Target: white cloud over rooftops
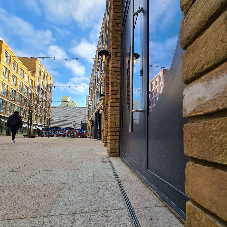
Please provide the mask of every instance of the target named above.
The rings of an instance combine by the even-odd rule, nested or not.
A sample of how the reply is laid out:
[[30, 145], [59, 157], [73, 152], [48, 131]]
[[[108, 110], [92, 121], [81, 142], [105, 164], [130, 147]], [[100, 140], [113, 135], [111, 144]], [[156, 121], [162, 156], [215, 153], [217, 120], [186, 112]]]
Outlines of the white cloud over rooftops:
[[[88, 89], [89, 87], [87, 83], [79, 83], [81, 84], [76, 83], [76, 80], [75, 82], [71, 81], [67, 83], [57, 82], [55, 82], [55, 86], [61, 86], [63, 87], [59, 87], [53, 88], [61, 92], [67, 93], [74, 94], [84, 95], [88, 93]], [[65, 86], [69, 86], [70, 87], [65, 87]], [[77, 100], [72, 100], [75, 101]]]
[[63, 61], [62, 60], [62, 59], [67, 58], [67, 54], [66, 53], [63, 49], [56, 45], [51, 45], [50, 47], [49, 45], [48, 52], [48, 53], [50, 57], [56, 57], [57, 62], [59, 60]]
[[76, 77], [78, 77], [78, 80], [81, 76], [82, 77], [82, 79], [85, 74], [85, 68], [81, 63], [76, 60], [72, 60], [70, 61], [66, 61], [65, 63], [65, 67], [71, 70]]
[[84, 39], [83, 38], [79, 44], [75, 44], [75, 46], [74, 47], [70, 49], [71, 53], [72, 53], [77, 57], [85, 58], [88, 62], [93, 63], [94, 61], [94, 59], [91, 59], [95, 57], [97, 46], [96, 47], [95, 43], [90, 43], [88, 42]]

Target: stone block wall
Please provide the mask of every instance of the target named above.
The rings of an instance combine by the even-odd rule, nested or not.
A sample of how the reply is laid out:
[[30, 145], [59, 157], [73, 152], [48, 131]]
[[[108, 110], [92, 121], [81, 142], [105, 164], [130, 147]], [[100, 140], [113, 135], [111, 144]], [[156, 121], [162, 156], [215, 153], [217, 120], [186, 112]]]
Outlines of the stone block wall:
[[118, 156], [118, 152], [119, 130], [119, 118], [120, 96], [120, 74], [121, 52], [121, 4], [122, 0], [111, 0], [110, 5], [110, 48], [111, 58], [109, 64], [109, 92], [108, 115], [108, 130], [107, 145], [107, 149], [109, 156]]
[[182, 47], [185, 51], [182, 57], [182, 78], [184, 83], [188, 85], [184, 91], [184, 107], [183, 111], [184, 117], [187, 117], [189, 123], [184, 126], [184, 149], [185, 155], [189, 156], [191, 160], [187, 163], [186, 172], [186, 192], [190, 198], [186, 208], [186, 227], [194, 227], [227, 226], [227, 0], [181, 0], [181, 8], [185, 16], [182, 21], [180, 34]]

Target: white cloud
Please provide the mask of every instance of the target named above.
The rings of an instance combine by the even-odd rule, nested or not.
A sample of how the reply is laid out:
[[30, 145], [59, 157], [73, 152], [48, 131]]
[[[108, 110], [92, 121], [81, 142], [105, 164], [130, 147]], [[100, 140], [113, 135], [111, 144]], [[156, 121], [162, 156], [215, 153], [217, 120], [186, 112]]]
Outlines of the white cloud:
[[55, 23], [60, 23], [65, 24], [74, 21], [78, 22], [81, 26], [88, 26], [92, 25], [95, 21], [99, 21], [101, 16], [102, 19], [105, 11], [106, 0], [50, 0], [52, 1], [44, 0], [38, 0], [36, 1], [32, 0], [35, 2], [39, 1], [40, 5], [41, 3], [46, 14], [47, 19]]
[[48, 45], [55, 41], [50, 30], [37, 30], [29, 23], [19, 17], [11, 15], [6, 11], [4, 9], [0, 8], [0, 22], [2, 29], [7, 36], [15, 35], [16, 34], [20, 38], [23, 43], [26, 43], [27, 47], [31, 46], [33, 50], [34, 49], [38, 50], [43, 49]]
[[74, 74], [76, 78], [77, 77], [78, 77], [78, 81], [80, 77], [82, 77], [82, 79], [85, 74], [85, 68], [81, 63], [76, 60], [72, 60], [70, 61], [66, 61], [65, 63], [65, 67], [69, 68]]
[[[55, 82], [55, 86], [64, 86], [64, 87], [57, 87], [54, 89], [57, 89], [62, 92], [67, 93], [75, 94], [84, 95], [88, 93], [88, 89], [89, 87], [87, 83], [83, 83], [77, 84], [79, 83], [74, 83], [71, 81], [67, 83], [57, 82]], [[66, 86], [68, 86], [70, 87], [65, 87]]]
[[94, 25], [92, 30], [90, 34], [91, 41], [92, 40], [93, 40], [97, 41], [99, 38], [101, 30], [102, 25], [102, 21], [100, 21], [100, 22]]
[[68, 35], [72, 36], [72, 33], [69, 31], [65, 29], [57, 27], [58, 26], [53, 26], [53, 28], [57, 31], [59, 35], [63, 36], [67, 36]]
[[81, 43], [80, 43], [69, 50], [76, 56], [74, 57], [80, 57], [85, 58], [91, 63], [95, 62], [93, 61], [95, 60], [91, 59], [95, 57], [97, 47], [96, 47], [95, 43], [90, 43], [88, 42], [84, 39], [82, 39]]
[[37, 1], [35, 0], [25, 0], [26, 5], [27, 3], [28, 8], [32, 10], [33, 12], [34, 10], [36, 14], [40, 16], [41, 15], [41, 11]]
[[48, 53], [50, 57], [56, 57], [56, 60], [62, 60], [62, 58], [67, 58], [67, 55], [63, 49], [58, 46], [54, 45], [50, 45], [52, 46], [49, 46], [48, 51]]

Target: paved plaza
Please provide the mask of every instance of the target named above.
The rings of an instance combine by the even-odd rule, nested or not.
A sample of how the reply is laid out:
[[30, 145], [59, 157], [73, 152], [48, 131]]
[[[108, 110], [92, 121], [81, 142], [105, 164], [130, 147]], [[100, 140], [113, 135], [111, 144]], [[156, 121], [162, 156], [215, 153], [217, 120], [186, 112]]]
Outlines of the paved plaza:
[[[100, 141], [83, 138], [26, 138], [16, 137], [16, 143], [12, 145], [10, 137], [0, 137], [0, 226], [13, 226], [17, 227], [42, 226], [62, 226], [66, 227], [71, 226], [125, 226], [134, 226], [126, 204], [121, 193], [120, 188], [112, 170], [107, 154], [107, 150]], [[158, 227], [167, 226], [171, 227], [184, 226], [180, 220], [170, 210], [137, 176], [120, 158], [110, 158], [131, 203], [140, 225], [145, 227], [154, 226]]]

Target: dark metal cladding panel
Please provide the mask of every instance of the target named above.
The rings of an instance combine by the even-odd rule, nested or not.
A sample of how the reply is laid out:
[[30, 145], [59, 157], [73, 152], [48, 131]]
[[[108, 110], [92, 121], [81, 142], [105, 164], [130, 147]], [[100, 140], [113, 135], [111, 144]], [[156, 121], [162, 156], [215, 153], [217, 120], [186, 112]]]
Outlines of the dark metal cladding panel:
[[168, 78], [165, 84], [165, 87], [155, 107], [148, 117], [148, 170], [146, 176], [149, 181], [159, 190], [165, 195], [184, 212], [186, 212], [186, 201], [189, 199], [185, 193], [185, 172], [186, 162], [190, 159], [184, 155], [183, 144], [183, 126], [187, 123], [187, 119], [183, 117], [183, 92], [185, 85], [182, 81], [181, 55], [184, 53], [180, 46], [179, 39], [177, 45], [177, 46]]
[[129, 3], [127, 5], [127, 10], [123, 10], [126, 2], [127, 1], [123, 0], [122, 19], [122, 51], [121, 86], [120, 121], [120, 129], [119, 152], [121, 159], [125, 162], [142, 178], [174, 209], [185, 219], [185, 209], [188, 198], [185, 192], [185, 167], [188, 160], [183, 151], [183, 125], [188, 122], [183, 116], [183, 91], [185, 87], [182, 81], [181, 74], [181, 56], [183, 52], [178, 41], [168, 78], [165, 82], [165, 87], [155, 107], [148, 117], [148, 83], [149, 65], [148, 52], [149, 48], [148, 29], [149, 20], [148, 11], [148, 3], [152, 5], [152, 1], [144, 0], [137, 0], [143, 3], [144, 10], [143, 13], [143, 22], [141, 28], [143, 34], [142, 43], [143, 55], [142, 53], [143, 63], [143, 78], [141, 83], [141, 87], [143, 91], [143, 96], [141, 104], [143, 111], [142, 113], [138, 113], [139, 117], [139, 124], [133, 124], [133, 132], [129, 132], [129, 79], [128, 77], [131, 36], [131, 18], [130, 13], [131, 7]]

